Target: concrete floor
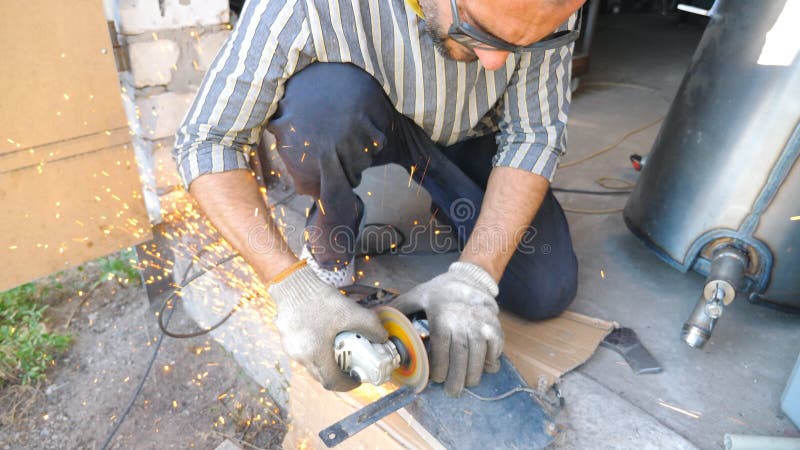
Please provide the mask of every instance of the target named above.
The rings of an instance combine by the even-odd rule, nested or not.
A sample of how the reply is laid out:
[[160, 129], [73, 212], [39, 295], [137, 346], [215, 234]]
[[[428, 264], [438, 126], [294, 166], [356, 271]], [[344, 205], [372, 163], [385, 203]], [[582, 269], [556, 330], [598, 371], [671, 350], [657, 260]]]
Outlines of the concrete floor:
[[[800, 350], [800, 318], [737, 301], [727, 309], [710, 342], [703, 350], [691, 349], [679, 340], [679, 332], [701, 290], [702, 278], [694, 273], [682, 274], [666, 265], [640, 243], [624, 226], [621, 214], [592, 215], [568, 213], [568, 217], [580, 266], [579, 291], [571, 310], [632, 326], [664, 368], [663, 374], [635, 376], [617, 354], [602, 348], [583, 366], [563, 379], [568, 409], [558, 418], [572, 430], [558, 446], [562, 448], [722, 448], [724, 433], [798, 436], [798, 431], [779, 409], [780, 395]], [[573, 98], [569, 127], [569, 151], [563, 162], [570, 162], [616, 141], [627, 132], [665, 115], [703, 30], [701, 25], [678, 25], [674, 19], [657, 16], [601, 16], [592, 51], [591, 69]], [[429, 200], [424, 191], [406, 187], [408, 175], [397, 167], [370, 169], [358, 191], [367, 202], [368, 221], [396, 223], [403, 229], [416, 220], [427, 221]], [[647, 153], [658, 131], [658, 124], [634, 136], [609, 153], [585, 163], [558, 171], [555, 186], [597, 189], [592, 180], [605, 175], [635, 181], [636, 175], [628, 163], [629, 153]], [[383, 286], [406, 289], [444, 270], [455, 254], [428, 256], [383, 256], [358, 267], [366, 272], [362, 282], [380, 281]], [[562, 204], [568, 208], [597, 209], [622, 208], [626, 197], [597, 197], [559, 193]], [[688, 411], [688, 415], [668, 406]]]

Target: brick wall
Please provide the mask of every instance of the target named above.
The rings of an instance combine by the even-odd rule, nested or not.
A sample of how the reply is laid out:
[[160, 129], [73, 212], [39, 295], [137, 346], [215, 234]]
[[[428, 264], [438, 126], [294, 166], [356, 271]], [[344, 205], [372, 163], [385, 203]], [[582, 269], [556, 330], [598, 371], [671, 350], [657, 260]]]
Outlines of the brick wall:
[[[132, 129], [139, 156], [146, 191], [150, 191], [151, 197], [160, 198], [176, 190], [181, 184], [170, 154], [174, 141], [174, 134], [193, 99], [207, 69], [231, 32], [228, 0], [119, 0], [116, 13], [121, 40], [127, 47], [131, 71], [121, 74], [123, 94], [132, 109]], [[154, 222], [160, 222], [160, 217], [153, 217]]]

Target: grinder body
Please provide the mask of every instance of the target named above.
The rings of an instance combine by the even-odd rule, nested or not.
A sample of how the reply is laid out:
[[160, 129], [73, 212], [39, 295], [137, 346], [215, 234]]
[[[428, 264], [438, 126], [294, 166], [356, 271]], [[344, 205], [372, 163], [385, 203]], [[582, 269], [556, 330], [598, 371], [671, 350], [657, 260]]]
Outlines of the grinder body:
[[421, 392], [427, 384], [429, 373], [429, 361], [423, 337], [427, 337], [427, 325], [425, 319], [413, 322], [398, 310], [387, 306], [379, 306], [374, 308], [389, 336], [388, 341], [377, 343], [372, 342], [356, 332], [346, 331], [337, 335], [334, 342], [334, 354], [337, 364], [343, 372], [360, 382], [381, 385], [391, 380], [401, 386], [409, 386], [417, 392]]

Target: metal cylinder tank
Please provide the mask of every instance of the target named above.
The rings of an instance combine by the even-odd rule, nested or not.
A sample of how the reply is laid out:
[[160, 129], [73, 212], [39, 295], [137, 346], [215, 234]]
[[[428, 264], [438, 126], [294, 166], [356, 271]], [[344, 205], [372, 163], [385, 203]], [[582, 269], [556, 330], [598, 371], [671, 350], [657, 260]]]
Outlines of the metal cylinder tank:
[[681, 271], [694, 270], [708, 276], [715, 255], [723, 248], [732, 247], [746, 255], [747, 265], [739, 294], [744, 294], [752, 301], [764, 301], [786, 308], [800, 308], [800, 105], [800, 9], [797, 1], [717, 0], [709, 22], [624, 212], [626, 225], [663, 259]]

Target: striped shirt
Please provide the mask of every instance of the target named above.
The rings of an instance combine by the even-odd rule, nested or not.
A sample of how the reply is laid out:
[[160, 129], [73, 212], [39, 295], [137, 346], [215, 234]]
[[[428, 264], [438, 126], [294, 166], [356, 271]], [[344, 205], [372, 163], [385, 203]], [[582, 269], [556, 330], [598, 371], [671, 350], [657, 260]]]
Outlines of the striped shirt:
[[[447, 59], [436, 50], [423, 22], [403, 0], [248, 0], [234, 30], [209, 69], [194, 101], [177, 133], [174, 155], [182, 179], [186, 187], [199, 175], [247, 168], [250, 155], [265, 123], [275, 112], [286, 82], [295, 73], [315, 62], [348, 62], [360, 67], [376, 79], [398, 111], [413, 120], [440, 146], [495, 132], [498, 148], [493, 164], [523, 169], [552, 179], [560, 157], [565, 152], [567, 115], [570, 99], [571, 45], [552, 50], [510, 54], [504, 67], [494, 71], [486, 71], [479, 62], [459, 62]], [[559, 29], [574, 26], [574, 16]]]

